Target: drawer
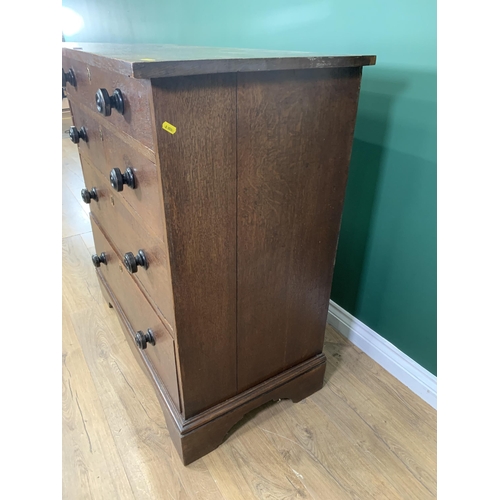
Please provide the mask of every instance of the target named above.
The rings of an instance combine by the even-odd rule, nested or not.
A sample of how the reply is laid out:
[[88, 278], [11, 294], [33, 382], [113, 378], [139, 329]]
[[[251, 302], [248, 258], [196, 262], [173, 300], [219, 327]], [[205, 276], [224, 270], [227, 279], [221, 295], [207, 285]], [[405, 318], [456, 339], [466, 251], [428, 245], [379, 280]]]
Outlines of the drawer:
[[111, 187], [110, 175], [112, 168], [118, 168], [122, 174], [126, 172], [127, 168], [131, 169], [134, 175], [135, 189], [124, 184], [121, 192], [114, 190], [115, 196], [125, 200], [137, 212], [144, 222], [155, 234], [159, 238], [163, 240], [165, 228], [164, 221], [164, 211], [156, 165], [122, 141], [116, 136], [107, 130], [103, 130], [103, 138], [107, 163], [105, 168], [100, 170], [108, 180]]
[[179, 395], [176, 366], [175, 345], [174, 340], [122, 264], [121, 257], [114, 251], [113, 247], [104, 235], [95, 220], [91, 217], [92, 228], [95, 246], [97, 254], [105, 253], [107, 265], [101, 264], [99, 268], [103, 276], [119, 303], [135, 332], [141, 331], [146, 333], [148, 329], [152, 330], [155, 341], [155, 346], [148, 343], [143, 353], [148, 359], [162, 381], [175, 404], [180, 411]]
[[[120, 132], [127, 134], [143, 144], [153, 151], [153, 132], [149, 99], [150, 99], [150, 81], [131, 78], [63, 57], [63, 68], [67, 71], [72, 67], [76, 78], [76, 88], [68, 84], [66, 88], [69, 99], [85, 106]], [[95, 97], [98, 88], [105, 88], [111, 96], [116, 88], [120, 89], [124, 102], [124, 114], [122, 115], [113, 108], [110, 116], [100, 115], [97, 110]]]
[[79, 106], [73, 105], [75, 121], [77, 125], [81, 123], [86, 127], [88, 138], [87, 142], [81, 140], [78, 144], [81, 157], [90, 161], [103, 175], [107, 179], [107, 183], [111, 188], [110, 175], [112, 168], [118, 168], [122, 174], [129, 168], [133, 171], [135, 185], [134, 189], [124, 184], [121, 192], [113, 190], [115, 198], [123, 198], [142, 219], [145, 225], [160, 239], [164, 238], [164, 225], [163, 204], [161, 200], [160, 187], [156, 165], [124, 142], [117, 136], [105, 128], [101, 127]]
[[82, 165], [86, 189], [96, 188], [99, 201], [91, 200], [90, 207], [91, 212], [98, 221], [101, 228], [114, 245], [123, 260], [125, 253], [131, 252], [136, 256], [139, 250], [143, 250], [147, 258], [148, 268], [137, 266], [137, 272], [131, 275], [141, 288], [175, 335], [174, 311], [170, 267], [167, 257], [166, 244], [160, 239], [151, 233], [140, 219], [134, 215], [132, 210], [110, 186], [109, 179], [104, 177], [102, 173], [83, 157]]
[[99, 168], [104, 170], [107, 168], [103, 140], [102, 128], [95, 119], [90, 116], [90, 113], [85, 113], [81, 107], [70, 101], [70, 106], [73, 119], [73, 124], [79, 131], [82, 126], [85, 127], [87, 135], [87, 141], [80, 139], [78, 145], [80, 155], [83, 155], [92, 161], [91, 162]]

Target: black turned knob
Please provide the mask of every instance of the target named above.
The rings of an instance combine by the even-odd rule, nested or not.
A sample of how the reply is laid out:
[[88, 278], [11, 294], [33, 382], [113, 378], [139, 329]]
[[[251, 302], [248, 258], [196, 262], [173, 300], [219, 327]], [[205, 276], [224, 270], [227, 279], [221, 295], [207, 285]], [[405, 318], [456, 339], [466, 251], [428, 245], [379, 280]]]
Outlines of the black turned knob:
[[113, 108], [118, 112], [123, 115], [124, 113], [124, 102], [122, 94], [119, 89], [115, 89], [111, 97], [105, 88], [100, 88], [96, 93], [95, 100], [96, 98], [96, 105], [98, 112], [106, 116], [110, 116]]
[[75, 87], [76, 87], [76, 79], [74, 71], [70, 68], [68, 72], [65, 72], [63, 68], [62, 71], [62, 87], [66, 87], [67, 82], [68, 83]]
[[123, 190], [123, 184], [127, 185], [133, 189], [135, 189], [135, 178], [132, 168], [128, 167], [123, 175], [119, 168], [113, 168], [110, 173], [110, 181], [111, 185], [115, 190], [119, 192]]
[[96, 268], [100, 267], [101, 262], [102, 263], [105, 265], [107, 265], [106, 255], [103, 251], [100, 255], [94, 254], [92, 256], [92, 261], [94, 265]]
[[155, 340], [153, 331], [150, 329], [148, 329], [145, 335], [142, 331], [138, 331], [135, 336], [135, 342], [138, 348], [142, 349], [143, 350], [147, 348], [147, 343], [149, 343], [154, 346], [155, 344]]
[[81, 195], [82, 199], [86, 204], [90, 204], [91, 200], [99, 201], [98, 200], [97, 190], [94, 186], [90, 191], [85, 188], [81, 190]]
[[146, 256], [143, 250], [139, 250], [136, 257], [132, 252], [128, 252], [124, 255], [124, 259], [123, 261], [125, 266], [129, 273], [136, 273], [138, 269], [138, 266], [142, 266], [146, 269], [148, 269], [148, 264]]
[[88, 139], [87, 133], [85, 127], [82, 126], [79, 131], [76, 126], [71, 126], [69, 132], [69, 138], [70, 136], [72, 142], [76, 144], [79, 143], [80, 139], [84, 140], [87, 143]]

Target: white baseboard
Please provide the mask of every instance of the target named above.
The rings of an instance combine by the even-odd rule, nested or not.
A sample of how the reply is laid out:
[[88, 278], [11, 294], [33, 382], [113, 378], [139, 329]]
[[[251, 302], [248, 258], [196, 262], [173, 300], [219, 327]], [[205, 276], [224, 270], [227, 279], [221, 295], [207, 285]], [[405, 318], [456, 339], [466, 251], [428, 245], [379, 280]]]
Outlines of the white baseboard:
[[410, 358], [396, 347], [334, 302], [330, 300], [328, 315], [328, 323], [360, 349], [435, 409], [437, 408], [437, 377]]

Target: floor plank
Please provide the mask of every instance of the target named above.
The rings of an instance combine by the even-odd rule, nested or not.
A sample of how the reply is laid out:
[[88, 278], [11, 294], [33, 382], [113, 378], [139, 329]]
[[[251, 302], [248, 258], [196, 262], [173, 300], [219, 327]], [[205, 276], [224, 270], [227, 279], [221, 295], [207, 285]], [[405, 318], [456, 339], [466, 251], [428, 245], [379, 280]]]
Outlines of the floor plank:
[[[354, 498], [370, 499], [375, 498], [385, 499], [397, 497], [390, 484], [380, 473], [372, 456], [360, 452], [340, 429], [335, 422], [329, 419], [312, 401], [308, 400], [301, 404], [290, 406], [289, 401], [282, 402], [286, 418], [273, 419], [274, 423], [274, 431], [270, 431], [267, 424], [260, 428], [266, 432], [267, 437], [282, 445], [283, 436], [297, 444], [302, 453], [309, 453], [339, 485], [344, 493]], [[280, 413], [275, 413], [278, 418]]]
[[424, 401], [418, 397], [407, 387], [400, 383], [394, 384], [395, 378], [372, 359], [365, 355], [358, 347], [354, 345], [340, 335], [340, 342], [349, 347], [341, 357], [343, 348], [339, 341], [339, 335], [331, 326], [327, 325], [325, 338], [324, 351], [334, 366], [338, 366], [342, 358], [342, 368], [355, 367], [355, 372], [362, 383], [377, 391], [382, 390], [389, 405], [403, 405], [400, 410], [405, 411], [405, 417], [416, 425], [426, 426], [427, 430], [436, 431], [437, 427], [436, 411]]
[[63, 463], [69, 465], [63, 468], [63, 499], [78, 499], [89, 498], [106, 500], [110, 498], [133, 499], [132, 491], [109, 428], [94, 384], [66, 310], [63, 316], [63, 390], [62, 394], [63, 418], [62, 438], [63, 446]]
[[426, 489], [435, 495], [436, 489], [436, 434], [429, 424], [427, 415], [421, 416], [408, 408], [402, 401], [386, 390], [386, 385], [376, 381], [376, 377], [370, 378], [365, 372], [364, 363], [360, 362], [354, 364], [350, 358], [367, 357], [362, 353], [356, 353], [352, 347], [343, 349], [341, 358], [330, 356], [329, 349], [325, 349], [327, 360], [326, 386], [331, 393], [331, 397], [327, 402], [323, 401], [323, 407], [330, 401], [337, 399], [341, 401], [365, 422], [372, 430], [373, 434], [377, 436], [405, 466], [412, 476], [419, 479]]
[[247, 420], [238, 430], [229, 437], [222, 446], [204, 458], [209, 470], [227, 499], [244, 499], [248, 498], [265, 499], [314, 499], [301, 480], [288, 465], [281, 455], [278, 449], [251, 425]]
[[102, 298], [96, 276], [90, 263], [90, 253], [80, 236], [64, 239], [63, 282], [63, 310], [70, 311], [71, 326], [74, 330], [98, 393], [106, 420], [116, 441], [117, 450], [127, 474], [135, 498], [162, 498], [163, 494], [175, 499], [192, 498], [222, 499], [219, 489], [202, 461], [189, 468], [183, 467], [169, 437], [160, 407], [155, 397], [154, 391], [136, 362], [123, 335], [117, 319]]
[[68, 187], [63, 184], [62, 191], [62, 201], [63, 205], [62, 210], [62, 237], [65, 238], [72, 236], [76, 236], [91, 231], [90, 219], [88, 214], [81, 206], [79, 202], [71, 192]]

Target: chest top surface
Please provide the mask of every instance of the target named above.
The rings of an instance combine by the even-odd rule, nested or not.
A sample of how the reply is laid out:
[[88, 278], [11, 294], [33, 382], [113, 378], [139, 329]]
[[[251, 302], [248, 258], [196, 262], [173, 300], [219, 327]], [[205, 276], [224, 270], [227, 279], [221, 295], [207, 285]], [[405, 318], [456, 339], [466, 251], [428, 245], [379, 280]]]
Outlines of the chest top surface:
[[66, 42], [62, 44], [64, 56], [94, 66], [135, 78], [144, 79], [200, 74], [263, 71], [367, 66], [375, 64], [376, 59], [375, 55], [328, 55], [302, 52], [248, 49], [149, 44], [108, 44]]

